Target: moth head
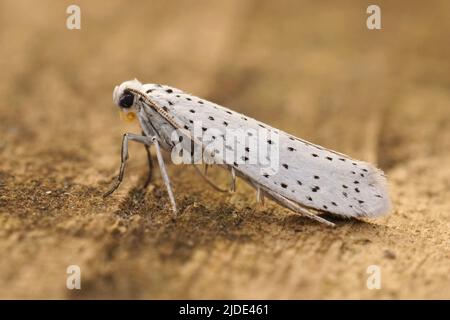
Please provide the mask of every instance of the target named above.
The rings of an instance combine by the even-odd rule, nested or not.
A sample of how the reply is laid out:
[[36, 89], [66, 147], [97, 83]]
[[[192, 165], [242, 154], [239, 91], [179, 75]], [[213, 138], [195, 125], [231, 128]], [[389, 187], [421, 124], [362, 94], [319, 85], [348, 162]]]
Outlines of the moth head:
[[134, 90], [140, 91], [142, 89], [142, 85], [139, 81], [135, 79], [136, 80], [126, 81], [115, 87], [113, 94], [113, 101], [117, 106], [121, 108], [121, 110], [127, 113], [130, 112], [136, 112], [137, 110], [136, 101], [137, 99], [136, 95], [131, 91]]

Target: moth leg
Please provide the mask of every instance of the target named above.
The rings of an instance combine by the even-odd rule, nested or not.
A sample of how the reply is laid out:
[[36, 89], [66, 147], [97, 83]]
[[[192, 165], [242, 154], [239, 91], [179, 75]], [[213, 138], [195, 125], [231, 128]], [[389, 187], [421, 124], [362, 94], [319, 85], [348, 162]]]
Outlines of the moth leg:
[[147, 178], [144, 184], [143, 189], [146, 189], [151, 182], [153, 177], [153, 162], [150, 151], [150, 147], [146, 144], [144, 146], [146, 151], [148, 163], [148, 173]]
[[202, 173], [200, 169], [196, 166], [194, 164], [194, 167], [198, 174], [213, 188], [217, 191], [226, 193], [229, 191], [227, 190], [222, 188], [218, 186], [210, 179], [205, 175], [207, 174]]
[[176, 218], [177, 216], [177, 209], [174, 196], [172, 190], [170, 183], [170, 181], [166, 170], [163, 158], [160, 147], [158, 141], [155, 137], [150, 138], [155, 146], [157, 158], [163, 180], [166, 186], [169, 197], [172, 207], [173, 213], [173, 217]]
[[128, 160], [128, 141], [133, 141], [141, 143], [148, 146], [153, 143], [155, 145], [157, 157], [161, 173], [168, 192], [174, 214], [174, 217], [176, 217], [177, 211], [176, 205], [172, 190], [170, 185], [170, 181], [167, 174], [164, 163], [159, 144], [156, 137], [148, 138], [150, 137], [138, 135], [130, 133], [127, 133], [123, 135], [122, 143], [121, 158], [121, 164], [118, 178], [116, 182], [110, 190], [104, 194], [104, 197], [108, 196], [116, 190], [119, 186], [123, 179], [125, 168], [126, 161]]
[[257, 204], [264, 206], [265, 202], [264, 192], [262, 191], [260, 185], [256, 186], [256, 200]]
[[148, 140], [148, 137], [136, 135], [136, 134], [129, 133], [125, 133], [123, 136], [122, 140], [121, 153], [121, 163], [118, 177], [116, 181], [110, 190], [103, 195], [103, 197], [106, 197], [113, 193], [120, 185], [123, 180], [125, 169], [126, 161], [127, 161], [129, 157], [128, 152], [128, 141], [135, 141], [140, 143], [147, 144], [151, 143], [152, 142]]
[[257, 206], [264, 207], [265, 202], [265, 198], [263, 188], [259, 184], [252, 181], [250, 181], [251, 185], [255, 188], [256, 192], [256, 200]]
[[231, 175], [230, 190], [231, 192], [235, 192], [236, 190], [236, 175], [234, 167], [231, 167]]

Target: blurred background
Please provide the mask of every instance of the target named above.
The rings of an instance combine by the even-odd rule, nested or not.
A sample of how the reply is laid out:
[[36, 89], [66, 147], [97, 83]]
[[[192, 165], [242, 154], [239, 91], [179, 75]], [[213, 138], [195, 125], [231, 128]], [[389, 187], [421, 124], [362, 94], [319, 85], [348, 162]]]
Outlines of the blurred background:
[[[450, 298], [449, 251], [450, 204], [447, 197], [450, 186], [450, 1], [288, 1], [248, 0], [112, 1], [0, 1], [0, 298], [443, 298]], [[159, 174], [146, 193], [140, 189], [146, 175], [145, 151], [133, 144], [124, 184], [115, 195], [105, 201], [101, 196], [118, 172], [121, 135], [124, 131], [139, 132], [136, 124], [123, 124], [111, 99], [114, 86], [134, 77], [145, 83], [165, 83], [226, 106], [315, 143], [379, 165], [388, 175], [394, 208], [390, 216], [375, 221], [335, 220], [339, 227], [332, 230], [272, 204], [257, 209], [252, 190], [239, 182], [237, 194], [223, 196], [205, 186], [192, 168], [172, 166], [168, 169], [182, 213], [176, 223], [170, 220], [170, 209]], [[381, 290], [369, 290], [366, 285], [368, 265], [379, 265], [383, 274]], [[380, 6], [382, 30], [368, 30], [366, 10], [371, 3]], [[81, 8], [81, 30], [66, 29], [67, 7], [73, 3]], [[81, 290], [68, 290], [66, 284], [68, 265], [81, 267]], [[225, 172], [211, 171], [218, 184], [228, 181]]]

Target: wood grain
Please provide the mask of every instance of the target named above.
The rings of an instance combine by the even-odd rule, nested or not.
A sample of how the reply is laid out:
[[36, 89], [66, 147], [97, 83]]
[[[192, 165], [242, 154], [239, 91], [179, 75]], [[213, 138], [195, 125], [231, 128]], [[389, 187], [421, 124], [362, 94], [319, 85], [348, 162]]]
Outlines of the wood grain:
[[[110, 0], [107, 6], [81, 0], [82, 30], [70, 31], [65, 28], [65, 3], [4, 0], [0, 5], [0, 116], [0, 298], [296, 298], [449, 298], [450, 184], [450, 47], [447, 36], [450, 29], [449, 1], [377, 1], [382, 10], [382, 31], [370, 31], [365, 27], [366, 5], [358, 1], [205, 1], [157, 1], [134, 3]], [[115, 85], [134, 77], [145, 82], [166, 83], [240, 111], [313, 142], [378, 164], [388, 175], [394, 208], [390, 216], [372, 221], [341, 220], [331, 217], [339, 226], [332, 230], [272, 204], [257, 209], [253, 190], [240, 181], [236, 195], [222, 195], [207, 187], [191, 168], [169, 165], [169, 171], [182, 214], [176, 222], [170, 220], [170, 206], [159, 175], [146, 193], [139, 189], [146, 177], [145, 151], [139, 146], [131, 146], [129, 168], [123, 185], [115, 195], [105, 201], [100, 195], [107, 189], [118, 170], [121, 133], [139, 128], [121, 123], [110, 98]], [[66, 268], [73, 263], [82, 269], [82, 291], [66, 290]], [[374, 263], [382, 269], [382, 289], [366, 289], [366, 268]], [[229, 180], [226, 173], [212, 168], [210, 175], [222, 185]]]

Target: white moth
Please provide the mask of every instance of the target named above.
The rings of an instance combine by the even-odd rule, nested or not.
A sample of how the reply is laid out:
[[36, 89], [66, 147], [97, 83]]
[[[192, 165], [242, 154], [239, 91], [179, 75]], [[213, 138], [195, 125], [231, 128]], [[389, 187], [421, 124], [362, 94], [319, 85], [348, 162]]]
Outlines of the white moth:
[[[128, 158], [128, 141], [140, 142], [146, 146], [150, 168], [150, 173], [146, 185], [150, 182], [152, 165], [148, 147], [154, 145], [162, 176], [167, 188], [174, 215], [178, 212], [161, 153], [161, 148], [173, 152], [181, 146], [190, 152], [175, 152], [176, 154], [191, 155], [193, 150], [199, 149], [215, 163], [231, 171], [231, 188], [234, 192], [236, 176], [243, 178], [256, 189], [258, 203], [266, 196], [289, 209], [313, 219], [330, 225], [334, 224], [318, 216], [317, 213], [326, 212], [345, 217], [374, 217], [389, 213], [390, 203], [386, 181], [383, 172], [368, 163], [352, 159], [345, 155], [305, 141], [246, 116], [216, 104], [168, 86], [156, 84], [142, 84], [136, 80], [124, 82], [114, 89], [113, 100], [125, 113], [137, 115], [142, 131], [142, 135], [127, 133], [123, 135], [121, 166], [119, 176], [114, 186], [106, 195], [113, 193], [122, 181], [126, 162]], [[252, 162], [249, 155], [264, 154], [264, 160], [269, 160], [277, 164], [276, 168], [265, 165], [260, 161]], [[247, 139], [236, 141], [229, 131], [240, 131]], [[255, 134], [260, 136], [256, 145], [252, 139]], [[275, 157], [273, 152], [265, 153], [261, 149], [276, 150]], [[226, 151], [232, 151], [232, 157], [228, 157]], [[198, 122], [201, 126], [201, 130], [195, 127]], [[213, 184], [210, 180], [204, 176], [207, 182]], [[222, 145], [223, 149], [213, 146]], [[238, 154], [238, 149], [244, 153]]]

